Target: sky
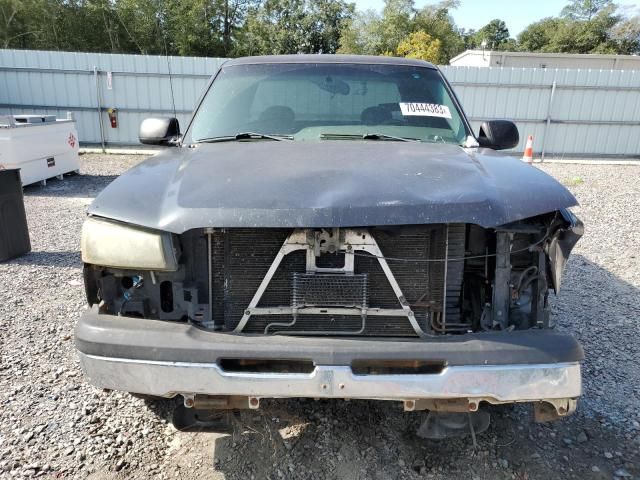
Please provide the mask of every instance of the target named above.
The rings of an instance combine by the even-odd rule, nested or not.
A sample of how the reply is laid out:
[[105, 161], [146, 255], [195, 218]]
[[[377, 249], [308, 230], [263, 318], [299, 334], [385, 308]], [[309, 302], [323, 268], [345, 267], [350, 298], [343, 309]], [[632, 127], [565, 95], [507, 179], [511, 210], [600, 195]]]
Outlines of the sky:
[[[557, 16], [568, 1], [564, 0], [462, 0], [459, 8], [451, 12], [457, 26], [467, 30], [472, 29], [477, 30], [493, 19], [499, 18], [505, 21], [511, 36], [515, 36], [523, 30], [529, 24], [546, 17]], [[383, 4], [383, 0], [353, 0], [359, 10], [365, 10], [371, 8], [381, 11]], [[417, 8], [430, 4], [438, 3], [437, 0], [416, 0], [415, 3]], [[619, 4], [636, 3], [627, 1], [618, 1]]]

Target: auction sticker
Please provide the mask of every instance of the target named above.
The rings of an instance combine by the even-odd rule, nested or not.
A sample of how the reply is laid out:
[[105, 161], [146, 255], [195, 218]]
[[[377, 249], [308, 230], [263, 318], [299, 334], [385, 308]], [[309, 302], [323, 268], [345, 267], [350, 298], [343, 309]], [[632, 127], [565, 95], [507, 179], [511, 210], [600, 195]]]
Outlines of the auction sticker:
[[452, 117], [448, 106], [444, 105], [429, 103], [420, 103], [413, 102], [409, 103], [399, 103], [400, 108], [403, 116], [424, 116], [446, 118], [451, 119]]

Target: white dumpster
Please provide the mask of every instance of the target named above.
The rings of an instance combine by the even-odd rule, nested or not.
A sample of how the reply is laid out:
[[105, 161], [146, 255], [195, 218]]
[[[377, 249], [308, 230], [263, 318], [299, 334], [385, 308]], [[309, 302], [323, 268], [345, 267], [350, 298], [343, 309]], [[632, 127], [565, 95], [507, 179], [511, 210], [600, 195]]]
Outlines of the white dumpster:
[[47, 179], [54, 177], [62, 178], [65, 173], [75, 172], [79, 171], [78, 138], [75, 122], [70, 114], [67, 119], [57, 119], [52, 115], [13, 115], [9, 116], [0, 116], [0, 165], [6, 168], [19, 168], [23, 186], [39, 182], [45, 185]]

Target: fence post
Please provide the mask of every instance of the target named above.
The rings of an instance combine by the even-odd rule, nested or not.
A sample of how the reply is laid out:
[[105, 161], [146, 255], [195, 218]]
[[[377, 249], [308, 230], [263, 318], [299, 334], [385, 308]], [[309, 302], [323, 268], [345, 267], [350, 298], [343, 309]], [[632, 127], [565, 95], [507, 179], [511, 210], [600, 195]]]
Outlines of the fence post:
[[100, 133], [101, 145], [103, 153], [106, 152], [105, 145], [105, 141], [104, 130], [101, 113], [101, 96], [99, 78], [97, 65], [93, 67], [94, 74], [96, 93], [96, 104], [98, 119]]
[[556, 81], [555, 78], [551, 86], [551, 91], [548, 104], [546, 122], [543, 135], [543, 142], [541, 154], [541, 162], [544, 162], [545, 156], [545, 152], [547, 141], [547, 137], [549, 133], [551, 120], [551, 114], [553, 103], [553, 101], [556, 89]]

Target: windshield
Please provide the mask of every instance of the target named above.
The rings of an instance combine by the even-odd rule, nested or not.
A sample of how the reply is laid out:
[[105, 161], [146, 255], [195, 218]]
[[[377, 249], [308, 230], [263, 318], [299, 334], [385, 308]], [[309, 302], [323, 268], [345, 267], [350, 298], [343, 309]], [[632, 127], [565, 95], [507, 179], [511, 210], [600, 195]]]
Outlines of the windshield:
[[430, 68], [404, 65], [303, 63], [305, 64], [265, 64], [239, 65], [224, 67], [211, 86], [195, 116], [186, 138], [187, 143], [207, 141], [244, 135], [240, 138], [264, 138], [257, 135], [281, 136], [290, 140], [369, 139], [398, 141], [403, 139], [462, 144], [469, 134], [461, 115], [438, 71]]

